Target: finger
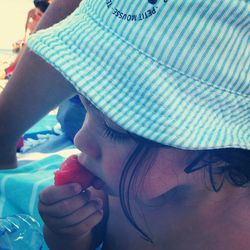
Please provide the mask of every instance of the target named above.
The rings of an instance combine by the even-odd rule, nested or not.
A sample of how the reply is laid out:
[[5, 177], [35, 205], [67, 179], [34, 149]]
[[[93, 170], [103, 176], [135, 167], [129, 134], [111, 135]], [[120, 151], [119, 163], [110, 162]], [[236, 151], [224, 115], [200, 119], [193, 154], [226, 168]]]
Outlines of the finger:
[[62, 200], [66, 199], [78, 194], [82, 191], [81, 185], [77, 183], [73, 183], [69, 184], [60, 186], [50, 186], [42, 190], [42, 191], [39, 196], [39, 201], [44, 204], [47, 205], [51, 205]]
[[92, 215], [101, 210], [102, 210], [102, 202], [100, 201], [89, 201], [89, 202], [77, 210], [73, 213], [67, 216], [65, 216], [60, 218], [56, 217], [47, 216], [46, 220], [46, 224], [55, 231], [60, 231], [65, 228], [72, 227], [78, 224], [87, 219]]
[[97, 225], [102, 221], [103, 217], [103, 210], [101, 209], [102, 210], [98, 210], [92, 214], [87, 218], [80, 221], [73, 225], [66, 227], [60, 229], [60, 233], [66, 234], [77, 235], [83, 235], [88, 233]]
[[46, 218], [48, 216], [58, 218], [67, 216], [73, 213], [83, 206], [89, 201], [90, 197], [90, 193], [89, 191], [85, 191], [74, 196], [49, 205], [45, 205], [44, 203], [39, 201], [38, 206], [39, 212], [41, 216]]

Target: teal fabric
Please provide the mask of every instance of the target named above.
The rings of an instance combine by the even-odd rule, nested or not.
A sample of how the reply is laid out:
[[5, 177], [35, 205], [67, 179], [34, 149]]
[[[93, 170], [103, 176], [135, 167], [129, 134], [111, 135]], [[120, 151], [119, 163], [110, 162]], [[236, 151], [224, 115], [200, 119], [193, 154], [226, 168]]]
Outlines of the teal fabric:
[[[31, 163], [21, 166], [16, 169], [8, 170], [0, 170], [0, 217], [5, 217], [14, 215], [19, 214], [28, 214], [35, 218], [39, 223], [41, 227], [42, 232], [43, 222], [38, 212], [38, 200], [39, 194], [44, 187], [54, 184], [53, 175], [54, 171], [59, 168], [59, 166], [65, 158], [57, 155], [54, 155], [38, 161], [32, 161]], [[49, 250], [45, 242], [44, 241], [43, 250]]]
[[49, 29], [38, 32], [29, 39], [28, 46], [63, 74], [75, 87], [78, 91], [84, 95], [105, 114], [116, 123], [131, 132], [148, 139], [170, 146], [187, 149], [208, 149], [232, 147], [250, 149], [250, 45], [249, 33], [250, 19], [250, 6], [249, 1], [237, 0], [195, 0], [157, 1], [153, 4], [146, 0], [142, 1], [124, 0], [117, 1], [113, 0], [108, 1], [84, 0], [76, 11], [66, 19]]
[[[29, 214], [38, 221], [40, 225], [42, 231], [43, 222], [38, 212], [38, 200], [39, 194], [46, 186], [53, 185], [54, 181], [54, 173], [59, 167], [65, 158], [56, 154], [37, 161], [32, 161], [31, 163], [20, 166], [16, 169], [8, 170], [0, 170], [0, 217], [5, 217], [14, 215], [19, 214]], [[48, 250], [46, 243], [44, 243], [42, 250]], [[100, 247], [96, 250], [101, 250], [101, 245]]]
[[56, 116], [57, 115], [51, 115], [49, 114], [44, 117], [37, 123], [33, 126], [27, 131], [26, 130], [26, 134], [38, 133], [44, 131], [49, 131], [47, 130], [53, 131], [54, 126], [58, 123]]
[[38, 212], [37, 206], [38, 200], [38, 196], [41, 190], [45, 187], [54, 184], [54, 173], [64, 159], [63, 157], [55, 154], [38, 161], [33, 161], [28, 164], [20, 166], [18, 168], [10, 170], [0, 170], [0, 216], [3, 217], [9, 216], [20, 213], [29, 214], [38, 220], [38, 222], [42, 224], [42, 221]]

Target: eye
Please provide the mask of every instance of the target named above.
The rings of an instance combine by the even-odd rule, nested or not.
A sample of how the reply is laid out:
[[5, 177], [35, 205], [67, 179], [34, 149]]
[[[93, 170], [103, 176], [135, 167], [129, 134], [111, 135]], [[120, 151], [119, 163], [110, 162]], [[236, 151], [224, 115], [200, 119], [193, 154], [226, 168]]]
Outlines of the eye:
[[130, 138], [129, 134], [121, 133], [117, 131], [116, 131], [109, 127], [105, 124], [104, 125], [104, 136], [109, 137], [111, 140], [120, 142], [126, 140], [130, 139]]

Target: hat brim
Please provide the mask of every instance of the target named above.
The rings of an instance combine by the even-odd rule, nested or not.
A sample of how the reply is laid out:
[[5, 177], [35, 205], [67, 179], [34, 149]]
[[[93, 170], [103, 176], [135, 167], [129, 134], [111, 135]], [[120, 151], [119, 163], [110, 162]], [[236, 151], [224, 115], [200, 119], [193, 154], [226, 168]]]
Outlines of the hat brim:
[[158, 61], [132, 45], [85, 11], [85, 13], [75, 13], [60, 23], [46, 30], [38, 32], [29, 39], [28, 46], [63, 74], [66, 79], [70, 81], [79, 92], [84, 95], [99, 109], [108, 117], [126, 130], [148, 139], [162, 144], [184, 149], [209, 149], [234, 147], [239, 148], [250, 148], [249, 129], [249, 101], [246, 105], [246, 97], [218, 88], [187, 75]]

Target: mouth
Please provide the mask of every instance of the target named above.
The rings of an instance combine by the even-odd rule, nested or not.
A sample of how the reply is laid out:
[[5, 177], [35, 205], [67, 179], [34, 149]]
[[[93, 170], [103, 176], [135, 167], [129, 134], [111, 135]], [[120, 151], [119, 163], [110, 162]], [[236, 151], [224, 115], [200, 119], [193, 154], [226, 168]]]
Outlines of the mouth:
[[95, 178], [92, 184], [93, 187], [98, 190], [105, 189], [106, 184], [105, 186], [105, 184], [100, 178], [96, 177]]
[[84, 158], [80, 156], [82, 155], [78, 155], [78, 159], [79, 163], [91, 173], [94, 177], [93, 182], [92, 180], [92, 185], [95, 189], [100, 190], [104, 190], [106, 186], [105, 182], [100, 178], [98, 177], [94, 171], [92, 171], [92, 169], [87, 166], [89, 165], [85, 163], [87, 162], [82, 159]]

